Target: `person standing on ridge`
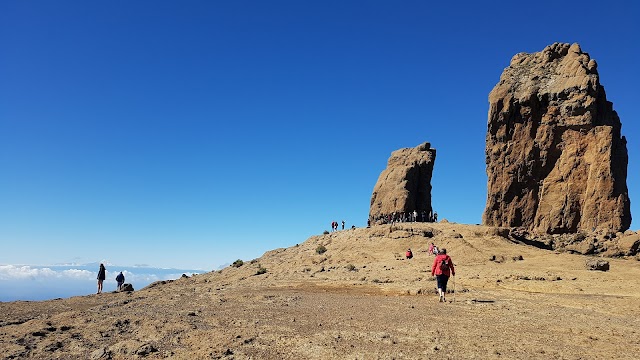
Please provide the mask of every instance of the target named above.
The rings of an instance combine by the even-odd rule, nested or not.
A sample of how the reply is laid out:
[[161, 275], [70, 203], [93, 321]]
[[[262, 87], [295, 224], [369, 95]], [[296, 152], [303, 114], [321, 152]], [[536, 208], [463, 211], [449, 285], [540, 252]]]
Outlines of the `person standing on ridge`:
[[106, 276], [106, 270], [105, 266], [101, 263], [100, 265], [98, 274], [97, 279], [97, 285], [98, 289], [97, 290], [97, 294], [99, 294], [102, 292], [103, 286], [103, 281], [105, 280]]
[[345, 226], [345, 222], [343, 219], [342, 221], [342, 229], [343, 231]]
[[116, 276], [117, 286], [117, 290], [121, 290], [125, 280], [125, 276], [124, 276], [122, 271]]
[[446, 302], [446, 293], [447, 283], [451, 275], [455, 276], [455, 270], [454, 265], [452, 261], [445, 248], [443, 248], [435, 258], [432, 267], [431, 275], [436, 277], [439, 296], [439, 302]]

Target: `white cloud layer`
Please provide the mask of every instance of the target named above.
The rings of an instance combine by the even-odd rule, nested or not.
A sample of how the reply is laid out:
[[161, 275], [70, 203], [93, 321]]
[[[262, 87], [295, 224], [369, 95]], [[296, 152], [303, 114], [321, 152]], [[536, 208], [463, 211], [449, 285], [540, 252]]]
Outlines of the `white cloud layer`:
[[[68, 297], [95, 293], [98, 264], [70, 264], [68, 265], [38, 266], [34, 265], [0, 265], [0, 302], [22, 300], [43, 300], [61, 297]], [[190, 276], [201, 271], [143, 267], [107, 265], [107, 271], [105, 283], [105, 291], [113, 291], [116, 287], [115, 277], [121, 270], [125, 276], [125, 282], [133, 284], [136, 290], [141, 289], [153, 282], [161, 280], [170, 280], [179, 278], [184, 274]]]
[[73, 269], [55, 270], [48, 267], [17, 266], [17, 265], [0, 265], [0, 280], [23, 280], [28, 279], [32, 280], [45, 279], [66, 279], [87, 280], [92, 278], [93, 274], [91, 271], [78, 269]]
[[[31, 280], [47, 280], [92, 281], [96, 280], [97, 274], [97, 269], [94, 271], [82, 268], [84, 265], [72, 265], [65, 267], [56, 266], [56, 267], [33, 266], [27, 265], [0, 265], [0, 281]], [[122, 270], [127, 282], [149, 283], [156, 281], [175, 279], [180, 277], [183, 273], [190, 276], [195, 272], [186, 270], [182, 272], [176, 269], [144, 268], [136, 268], [132, 271], [128, 270], [123, 270], [121, 266], [114, 271], [107, 270], [107, 277], [105, 282], [115, 282], [115, 277]]]

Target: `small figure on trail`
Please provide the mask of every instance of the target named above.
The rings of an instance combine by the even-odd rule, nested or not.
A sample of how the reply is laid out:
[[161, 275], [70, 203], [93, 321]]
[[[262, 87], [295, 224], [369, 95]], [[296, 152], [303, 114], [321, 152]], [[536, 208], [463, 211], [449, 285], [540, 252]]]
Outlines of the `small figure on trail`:
[[437, 222], [438, 220], [437, 221], [438, 217], [438, 216], [437, 212], [433, 212], [435, 213], [433, 214], [434, 220], [432, 221]]
[[431, 255], [432, 254], [434, 254], [434, 248], [435, 246], [433, 242], [432, 242], [429, 247], [428, 249], [428, 253]]
[[105, 280], [106, 276], [106, 270], [105, 266], [101, 263], [99, 267], [99, 270], [97, 278], [97, 294], [99, 294], [102, 292], [103, 286], [103, 281]]
[[117, 281], [117, 290], [121, 290], [125, 280], [125, 276], [124, 276], [122, 271], [116, 276], [115, 280]]
[[433, 247], [433, 252], [432, 250], [433, 255], [437, 255], [436, 256], [439, 254], [439, 250], [437, 246], [435, 244]]
[[451, 275], [455, 276], [455, 270], [454, 265], [449, 255], [446, 254], [446, 250], [444, 247], [440, 252], [435, 258], [432, 267], [432, 276], [435, 276], [437, 281], [437, 287], [439, 295], [439, 302], [446, 302], [446, 295], [447, 283]]
[[345, 222], [343, 219], [342, 221], [342, 229], [343, 231], [345, 226]]
[[412, 259], [413, 255], [411, 249], [409, 248], [406, 252], [406, 258], [407, 260]]

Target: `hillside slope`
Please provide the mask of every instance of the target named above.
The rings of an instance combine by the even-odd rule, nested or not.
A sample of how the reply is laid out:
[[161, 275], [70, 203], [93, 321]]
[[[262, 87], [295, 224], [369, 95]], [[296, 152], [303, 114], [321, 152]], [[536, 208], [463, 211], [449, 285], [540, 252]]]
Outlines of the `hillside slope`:
[[[640, 262], [635, 259], [608, 259], [612, 269], [607, 272], [588, 271], [585, 267], [586, 256], [555, 252], [518, 244], [500, 235], [502, 230], [490, 227], [441, 223], [406, 223], [342, 231], [312, 237], [297, 246], [273, 250], [240, 266], [169, 282], [159, 282], [132, 293], [109, 293], [40, 302], [0, 303], [0, 346], [3, 358], [64, 359], [128, 359], [135, 358], [216, 359], [422, 359], [436, 356], [453, 359], [491, 359], [508, 358], [557, 359], [601, 358], [640, 359], [639, 321], [640, 297]], [[456, 265], [457, 277], [449, 283], [456, 292], [448, 296], [449, 304], [438, 303], [430, 271], [433, 258], [426, 250], [431, 242], [447, 249]], [[413, 250], [414, 258], [406, 261], [404, 253], [408, 247]], [[318, 254], [319, 245], [327, 250]]]

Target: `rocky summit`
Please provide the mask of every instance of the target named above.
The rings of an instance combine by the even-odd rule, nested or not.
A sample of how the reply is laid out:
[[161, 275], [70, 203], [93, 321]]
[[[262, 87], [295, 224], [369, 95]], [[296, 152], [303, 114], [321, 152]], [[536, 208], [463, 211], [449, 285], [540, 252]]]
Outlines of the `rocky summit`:
[[621, 123], [600, 82], [596, 62], [576, 44], [556, 43], [535, 54], [520, 53], [514, 56], [489, 96], [490, 105], [486, 138], [486, 168], [488, 179], [488, 195], [483, 221], [486, 225], [524, 228], [541, 233], [556, 234], [598, 230], [614, 232], [627, 230], [631, 224], [630, 203], [626, 182], [628, 157], [625, 138], [621, 134]]
[[409, 216], [416, 212], [419, 221], [426, 221], [432, 211], [431, 200], [431, 179], [437, 150], [431, 148], [430, 143], [426, 142], [414, 148], [405, 148], [394, 151], [388, 160], [387, 167], [380, 175], [374, 189], [371, 200], [369, 219], [375, 222], [383, 222], [390, 216]]

